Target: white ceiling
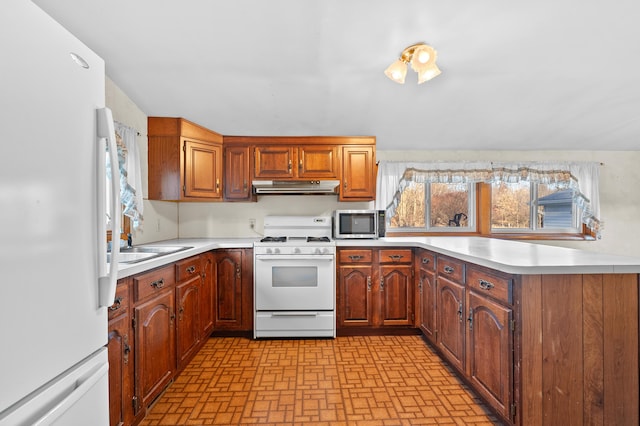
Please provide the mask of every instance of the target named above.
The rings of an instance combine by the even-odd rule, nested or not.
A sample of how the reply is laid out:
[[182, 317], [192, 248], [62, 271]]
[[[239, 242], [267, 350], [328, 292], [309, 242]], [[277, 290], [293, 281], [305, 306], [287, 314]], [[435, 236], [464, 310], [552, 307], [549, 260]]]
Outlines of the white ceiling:
[[[545, 0], [529, 1], [497, 0], [221, 0], [33, 0], [107, 61], [107, 75], [148, 115], [184, 117], [226, 135], [375, 135], [382, 150], [638, 150], [640, 133], [640, 35], [640, 2], [636, 0]], [[422, 41], [436, 47], [441, 75], [419, 86], [415, 72], [409, 70], [404, 86], [391, 81], [382, 73], [406, 46]]]

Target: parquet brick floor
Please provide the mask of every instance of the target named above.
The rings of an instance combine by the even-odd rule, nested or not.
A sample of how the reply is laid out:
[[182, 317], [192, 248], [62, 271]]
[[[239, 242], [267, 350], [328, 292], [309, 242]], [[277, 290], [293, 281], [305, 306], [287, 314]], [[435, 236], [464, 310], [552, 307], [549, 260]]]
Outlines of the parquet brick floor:
[[425, 343], [415, 336], [365, 336], [302, 340], [254, 340], [243, 338], [211, 338], [180, 375], [148, 411], [141, 426], [212, 425], [351, 425], [362, 426], [393, 425], [493, 425], [501, 424]]

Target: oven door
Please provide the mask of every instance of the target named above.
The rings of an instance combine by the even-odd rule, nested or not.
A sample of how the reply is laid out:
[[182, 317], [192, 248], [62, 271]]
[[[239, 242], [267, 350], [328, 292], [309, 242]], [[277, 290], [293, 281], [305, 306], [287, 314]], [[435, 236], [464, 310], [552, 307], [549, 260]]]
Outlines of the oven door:
[[333, 310], [335, 302], [335, 255], [255, 255], [254, 276], [256, 311], [303, 310]]

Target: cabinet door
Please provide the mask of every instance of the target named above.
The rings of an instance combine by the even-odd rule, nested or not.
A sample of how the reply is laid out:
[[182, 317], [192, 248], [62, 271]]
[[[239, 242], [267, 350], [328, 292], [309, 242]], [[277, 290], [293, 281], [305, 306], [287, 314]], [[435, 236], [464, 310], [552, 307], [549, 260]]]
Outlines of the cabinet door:
[[108, 341], [107, 345], [108, 351], [109, 373], [109, 392], [110, 424], [111, 426], [131, 424], [133, 416], [133, 407], [132, 403], [133, 393], [133, 380], [134, 374], [132, 354], [132, 345], [130, 330], [130, 316], [127, 314], [115, 317], [109, 321]]
[[214, 324], [214, 283], [213, 254], [209, 252], [202, 256], [202, 279], [201, 286], [200, 309], [200, 326], [202, 337], [203, 339], [207, 339], [213, 330]]
[[243, 315], [242, 254], [242, 250], [223, 250], [221, 251], [216, 251], [214, 255], [215, 260], [214, 265], [215, 310], [214, 329], [231, 330], [239, 330], [243, 328]]
[[343, 164], [342, 171], [342, 186], [340, 190], [340, 200], [373, 200], [375, 197], [375, 170], [374, 148], [371, 146], [344, 146], [342, 153]]
[[413, 306], [412, 265], [380, 265], [379, 274], [380, 319], [381, 325], [387, 326], [394, 325], [398, 325], [409, 326], [413, 325]]
[[252, 196], [250, 178], [250, 158], [248, 146], [234, 146], [225, 148], [224, 191], [224, 197], [226, 200], [237, 201], [241, 200], [244, 201], [250, 200]]
[[177, 318], [176, 337], [178, 369], [182, 369], [195, 354], [199, 344], [201, 333], [199, 317], [200, 303], [200, 292], [201, 276], [197, 275], [176, 287]]
[[436, 323], [437, 329], [436, 344], [448, 361], [462, 372], [464, 371], [464, 352], [465, 328], [464, 305], [464, 287], [458, 284], [438, 276], [437, 283], [437, 293], [436, 300], [437, 308]]
[[167, 289], [153, 298], [135, 308], [134, 313], [135, 323], [136, 395], [141, 396], [144, 408], [168, 385], [176, 369], [175, 329], [174, 322], [175, 317], [174, 300], [174, 289]]
[[184, 197], [190, 197], [216, 199], [222, 199], [221, 183], [222, 175], [222, 145], [185, 139], [183, 148], [185, 157], [184, 182]]
[[436, 317], [436, 284], [434, 272], [421, 266], [419, 269], [419, 286], [421, 318], [420, 323], [420, 328], [427, 339], [433, 343], [435, 343]]
[[510, 326], [513, 314], [511, 309], [470, 290], [467, 294], [467, 336], [466, 340], [467, 352], [466, 360], [467, 376], [476, 390], [497, 410], [505, 417], [511, 418], [510, 409], [512, 399], [513, 355], [512, 349], [513, 333]]
[[288, 146], [275, 146], [261, 146], [255, 147], [255, 154], [254, 177], [262, 179], [283, 179], [295, 177], [294, 170], [294, 163], [296, 163], [296, 151], [294, 147]]
[[298, 148], [298, 177], [312, 179], [326, 179], [330, 178], [337, 179], [339, 176], [339, 151], [337, 146], [302, 146]]
[[364, 266], [339, 266], [338, 299], [338, 325], [343, 327], [348, 326], [369, 326], [373, 325], [372, 306], [372, 275], [373, 269], [371, 265]]

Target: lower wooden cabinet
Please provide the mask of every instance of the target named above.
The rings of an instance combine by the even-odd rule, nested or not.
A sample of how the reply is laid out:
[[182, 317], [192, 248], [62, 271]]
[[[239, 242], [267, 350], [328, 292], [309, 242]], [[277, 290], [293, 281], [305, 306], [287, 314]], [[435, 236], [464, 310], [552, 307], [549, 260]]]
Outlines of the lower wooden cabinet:
[[418, 291], [416, 299], [418, 301], [416, 309], [419, 313], [418, 320], [419, 327], [423, 334], [432, 344], [436, 344], [436, 290], [435, 267], [435, 254], [425, 249], [416, 249], [415, 258], [414, 257], [417, 272], [416, 276]]
[[460, 371], [464, 371], [465, 359], [465, 329], [464, 306], [464, 285], [449, 280], [445, 278], [439, 277], [437, 281], [436, 292], [436, 346], [450, 363]]
[[109, 321], [108, 326], [108, 341], [107, 345], [109, 368], [109, 400], [110, 426], [122, 426], [132, 424], [134, 417], [134, 369], [133, 350], [134, 346], [130, 310], [130, 278], [118, 280], [115, 302], [108, 310]]
[[253, 327], [253, 253], [251, 249], [224, 249], [213, 252], [213, 261], [212, 274], [213, 278], [214, 324], [214, 332], [223, 331], [251, 331]]
[[338, 248], [337, 283], [337, 320], [338, 334], [352, 327], [366, 327], [370, 328], [389, 327], [412, 327], [415, 319], [414, 314], [413, 256], [411, 249], [380, 249]]
[[175, 342], [175, 297], [173, 288], [168, 288], [134, 308], [134, 324], [136, 349], [135, 353], [136, 371], [136, 393], [140, 399], [142, 406], [146, 408], [164, 389], [170, 382], [177, 370]]

